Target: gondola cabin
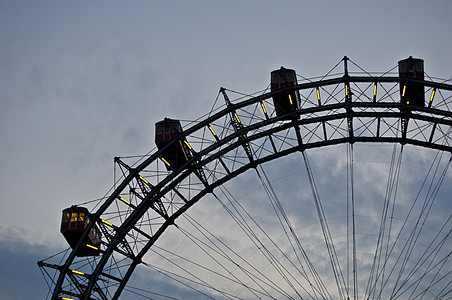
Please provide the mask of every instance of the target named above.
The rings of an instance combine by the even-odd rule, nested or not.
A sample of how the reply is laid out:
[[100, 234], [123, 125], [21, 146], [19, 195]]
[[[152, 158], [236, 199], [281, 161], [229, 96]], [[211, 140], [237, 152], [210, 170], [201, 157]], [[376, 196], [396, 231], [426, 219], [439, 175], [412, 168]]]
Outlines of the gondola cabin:
[[[73, 206], [62, 211], [61, 232], [71, 247], [71, 248], [75, 248], [90, 221], [90, 215], [88, 209], [81, 207]], [[81, 246], [77, 250], [76, 256], [82, 257], [87, 256], [95, 256], [99, 255], [99, 250], [101, 242], [101, 232], [95, 223], [83, 241]]]
[[[301, 105], [299, 92], [298, 90], [294, 91], [283, 91], [274, 95], [273, 96], [273, 101], [277, 117], [283, 115], [295, 110], [299, 110]], [[283, 89], [287, 87], [296, 85], [298, 84], [296, 75], [295, 70], [283, 68], [282, 66], [280, 69], [271, 72], [271, 92], [274, 92]]]
[[[410, 105], [423, 107], [425, 106], [424, 87], [423, 83], [416, 83], [402, 80], [400, 84], [401, 103]], [[414, 58], [410, 56], [409, 58], [402, 60], [398, 62], [399, 77], [402, 78], [411, 79], [424, 80], [424, 61], [421, 59]]]
[[[162, 159], [166, 166], [167, 170], [176, 170], [185, 163], [187, 162], [190, 155], [190, 153], [186, 145], [185, 140], [180, 140], [167, 147], [161, 155], [161, 159]], [[177, 137], [182, 131], [182, 127], [179, 121], [173, 119], [165, 118], [164, 120], [156, 123], [155, 140], [158, 149], [161, 150]]]

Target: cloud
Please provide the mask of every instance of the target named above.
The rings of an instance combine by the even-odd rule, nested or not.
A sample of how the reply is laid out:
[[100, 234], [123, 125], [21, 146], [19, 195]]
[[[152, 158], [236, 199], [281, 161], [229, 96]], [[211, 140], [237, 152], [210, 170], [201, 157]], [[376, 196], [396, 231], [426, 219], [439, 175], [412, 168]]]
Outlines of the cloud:
[[[166, 117], [193, 120], [209, 111], [221, 86], [245, 93], [264, 89], [269, 84], [269, 72], [282, 65], [296, 69], [301, 76], [312, 77], [324, 74], [346, 54], [367, 71], [386, 71], [407, 55], [424, 57], [427, 73], [432, 76], [450, 77], [447, 58], [451, 47], [450, 39], [443, 39], [448, 33], [450, 3], [440, 3], [434, 11], [429, 3], [403, 3], [366, 4], [349, 1], [339, 4], [299, 3], [292, 1], [276, 6], [273, 0], [256, 3], [218, 3], [152, 2], [129, 5], [118, 2], [45, 3], [2, 1], [0, 12], [0, 97], [0, 137], [2, 146], [0, 184], [2, 209], [0, 213], [1, 269], [8, 270], [1, 281], [0, 298], [19, 299], [39, 294], [44, 282], [36, 273], [36, 261], [67, 246], [59, 233], [61, 210], [71, 205], [104, 196], [113, 183], [113, 157], [148, 153], [154, 146], [154, 123]], [[299, 153], [266, 164], [264, 168], [297, 235], [325, 271], [330, 270], [327, 261], [321, 260], [325, 252], [311, 190]], [[373, 234], [379, 223], [389, 170], [388, 160], [383, 153], [372, 150], [374, 146], [356, 145], [355, 170], [355, 190], [357, 218], [363, 263], [367, 267], [375, 238]], [[343, 253], [346, 206], [346, 160], [341, 146], [308, 152], [326, 215], [331, 219], [331, 231], [339, 252]], [[249, 223], [252, 217], [293, 258], [294, 252], [255, 171], [251, 170], [223, 186], [235, 195], [249, 216], [240, 208]], [[215, 199], [207, 197], [190, 210], [190, 214], [223, 241], [228, 240], [231, 246], [242, 247], [242, 256], [252, 259], [267, 271], [271, 269], [270, 263]], [[402, 226], [401, 216], [406, 214], [428, 169], [432, 153], [428, 151], [405, 151], [393, 226], [394, 233]], [[444, 214], [449, 212], [450, 171], [441, 189], [445, 196], [437, 199], [427, 220], [429, 233], [437, 232]], [[176, 240], [186, 247], [188, 256], [199, 252], [198, 246], [189, 243], [182, 233], [169, 231], [162, 245], [169, 246]], [[160, 293], [172, 289], [174, 297], [186, 294], [185, 290], [167, 286], [162, 279], [154, 285]], [[137, 285], [147, 286], [146, 271], [140, 269], [137, 273]], [[197, 230], [181, 218], [180, 222], [191, 232]], [[264, 245], [274, 247], [266, 236], [260, 233]], [[400, 22], [400, 11], [408, 11], [409, 17]], [[218, 193], [230, 209], [232, 205], [225, 196]], [[28, 285], [20, 290], [20, 275]], [[413, 215], [408, 224], [415, 224], [417, 215]], [[429, 20], [429, 26], [424, 26], [420, 20]], [[425, 188], [419, 199], [426, 199]], [[254, 223], [253, 231], [260, 232]]]
[[44, 255], [57, 252], [57, 248], [46, 245], [35, 244], [31, 237], [26, 238], [27, 233], [22, 230], [15, 228], [0, 228], [0, 267], [2, 271], [0, 274], [0, 295], [1, 299], [9, 300], [24, 299], [32, 297], [41, 299], [45, 299], [48, 291], [45, 281], [37, 265], [37, 261], [42, 259]]

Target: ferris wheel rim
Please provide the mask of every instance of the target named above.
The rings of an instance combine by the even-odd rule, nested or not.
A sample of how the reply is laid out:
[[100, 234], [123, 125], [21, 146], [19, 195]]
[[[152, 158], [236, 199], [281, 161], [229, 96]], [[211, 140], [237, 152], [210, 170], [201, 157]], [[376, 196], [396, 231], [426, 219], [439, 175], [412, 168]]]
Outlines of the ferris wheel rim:
[[[154, 235], [152, 243], [156, 241], [160, 236], [176, 219], [208, 193], [212, 192], [217, 187], [244, 172], [268, 161], [274, 160], [291, 153], [311, 148], [306, 145], [276, 153], [263, 159], [259, 159], [243, 166], [221, 180], [213, 182], [195, 197], [192, 202], [186, 204], [169, 218], [162, 226], [163, 229]], [[85, 231], [85, 236], [93, 225], [101, 219], [102, 214], [140, 172], [153, 162], [157, 160], [166, 148], [162, 148], [136, 167], [130, 170], [129, 174], [112, 193], [97, 211], [93, 215], [93, 222]], [[233, 111], [272, 97], [276, 92], [270, 92], [230, 106], [205, 119], [189, 128], [176, 138], [173, 143], [178, 141], [218, 119], [225, 116]], [[451, 152], [452, 146], [435, 147], [433, 143], [419, 143], [410, 140], [394, 139], [378, 140], [370, 138], [364, 139], [350, 137], [324, 144], [312, 145], [310, 147], [323, 147], [336, 144], [362, 142], [366, 143], [370, 142], [405, 143], [437, 150]], [[197, 153], [185, 165], [171, 173], [164, 179], [157, 184], [148, 199], [154, 196], [164, 195], [170, 188], [162, 189], [167, 183], [179, 176], [189, 176], [194, 171], [187, 167], [192, 162], [201, 158], [208, 150]], [[121, 239], [121, 235], [116, 235], [114, 242], [109, 244], [98, 264], [92, 275], [85, 297], [87, 299], [102, 271], [104, 265]], [[400, 78], [374, 77], [362, 77], [358, 79], [351, 77], [346, 78], [342, 77], [337, 79], [307, 84], [301, 88], [323, 85], [351, 82], [355, 79], [360, 82], [400, 82]], [[132, 229], [140, 215], [148, 209], [144, 200], [134, 213], [121, 224], [119, 230], [125, 235]], [[60, 292], [61, 285], [75, 256], [75, 247], [62, 267], [60, 275], [53, 294], [53, 299], [57, 299]], [[290, 128], [301, 125], [305, 119], [296, 117], [307, 113], [304, 111], [291, 112], [290, 117], [293, 121], [283, 122], [271, 130], [276, 130], [280, 128]], [[399, 103], [376, 103], [375, 107], [386, 107], [390, 106], [401, 110], [408, 109], [406, 105]], [[430, 108], [427, 112], [448, 118], [452, 118], [452, 112]], [[452, 85], [424, 81], [425, 85], [448, 90], [452, 90]], [[325, 110], [341, 108], [353, 107], [353, 104], [343, 103], [331, 106], [326, 105], [321, 108]], [[140, 263], [141, 258], [153, 244], [145, 247], [146, 251], [140, 251], [133, 263], [133, 268]], [[243, 132], [232, 133], [228, 138], [232, 140], [244, 133], [248, 132], [253, 128], [245, 128]], [[126, 275], [127, 280], [122, 281], [117, 291], [119, 291], [118, 297], [133, 272], [132, 268], [130, 274]], [[271, 122], [276, 123], [286, 119], [289, 115], [271, 118]], [[248, 140], [239, 140], [232, 146], [241, 147]], [[439, 117], [436, 121], [451, 124], [452, 122]], [[221, 144], [219, 140], [212, 145], [212, 149], [217, 149]], [[427, 111], [426, 108], [410, 108], [413, 111]], [[270, 123], [263, 122], [254, 126], [261, 127]], [[300, 89], [300, 86], [285, 88], [289, 90]], [[221, 139], [222, 144], [226, 142]], [[268, 134], [265, 131], [262, 135]]]

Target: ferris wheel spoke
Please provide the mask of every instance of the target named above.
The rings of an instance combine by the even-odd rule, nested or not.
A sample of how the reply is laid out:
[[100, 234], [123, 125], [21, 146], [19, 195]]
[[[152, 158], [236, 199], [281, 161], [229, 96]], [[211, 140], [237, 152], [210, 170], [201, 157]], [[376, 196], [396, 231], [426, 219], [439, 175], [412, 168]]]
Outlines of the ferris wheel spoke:
[[[394, 269], [394, 265], [390, 270], [389, 274], [386, 273], [389, 260], [395, 248], [398, 244], [398, 241], [402, 231], [400, 231], [391, 245], [391, 239], [393, 235], [394, 216], [398, 198], [397, 197], [398, 188], [401, 171], [404, 146], [402, 145], [397, 156], [396, 155], [396, 147], [394, 147], [394, 152], [391, 162], [392, 169], [388, 177], [388, 184], [386, 190], [384, 214], [382, 221], [384, 225], [381, 233], [382, 235], [383, 243], [379, 255], [384, 257], [382, 266], [377, 277], [380, 282], [380, 290], [378, 296], [379, 298]], [[407, 221], [409, 214], [408, 214], [405, 220]]]
[[[278, 220], [296, 256], [301, 269], [297, 268], [302, 276], [307, 279], [307, 276], [298, 254], [300, 252], [304, 252], [289, 220], [264, 170], [260, 164], [259, 169], [255, 168], [256, 173], [269, 199]], [[235, 110], [231, 110], [231, 123], [237, 133], [243, 126]], [[253, 151], [252, 143], [244, 142], [243, 147], [251, 163], [254, 163], [254, 155], [257, 151]], [[225, 99], [227, 106], [231, 106], [231, 103], [224, 89], [220, 89]], [[281, 144], [284, 144], [288, 138], [289, 130], [287, 130], [286, 135], [281, 138]], [[293, 238], [298, 246], [299, 252], [295, 248], [293, 242], [289, 235], [288, 231], [290, 231]], [[286, 280], [286, 282], [291, 286], [295, 293], [299, 295], [297, 290], [290, 281]], [[271, 135], [268, 135], [271, 144], [274, 151], [276, 148]], [[323, 283], [317, 279], [317, 283], [320, 283], [320, 289], [325, 290]], [[257, 105], [251, 115], [254, 116], [257, 109]], [[264, 107], [261, 103], [264, 112], [267, 117], [266, 112]], [[244, 139], [247, 135], [240, 136], [238, 137]], [[310, 286], [314, 286], [308, 281]], [[281, 275], [285, 278], [288, 278], [284, 275]], [[303, 286], [298, 283], [301, 288]], [[270, 149], [268, 152], [272, 153]], [[287, 225], [288, 230], [285, 229]]]
[[[299, 84], [294, 70], [282, 68], [271, 73], [271, 89], [251, 94], [227, 91], [240, 97], [231, 101], [224, 88], [220, 89], [211, 111], [195, 121], [165, 119], [155, 128], [160, 130], [157, 148], [144, 155], [114, 158], [114, 186], [105, 198], [84, 202], [86, 216], [91, 222], [70, 246], [72, 250], [57, 263], [40, 262], [40, 267], [53, 269], [56, 275], [45, 272], [53, 300], [66, 297], [77, 299], [118, 299], [123, 291], [138, 297], [176, 299], [179, 291], [188, 289], [200, 297], [234, 299], [250, 298], [273, 299], [311, 298], [315, 299], [354, 298], [444, 298], [451, 294], [449, 250], [452, 218], [443, 199], [450, 177], [445, 156], [452, 151], [451, 126], [452, 87], [448, 81], [436, 82], [403, 75], [405, 64], [412, 62], [419, 64], [421, 60], [411, 58], [399, 62], [399, 76], [373, 76], [345, 57], [326, 76], [307, 79], [299, 75]], [[372, 165], [368, 171], [360, 159], [362, 143], [394, 144], [392, 155], [383, 158], [387, 165]], [[179, 289], [160, 294], [161, 289], [132, 288], [135, 270], [141, 270], [142, 266], [156, 278], [152, 286], [158, 286], [163, 276]], [[340, 166], [328, 173], [328, 179], [318, 174], [310, 165], [329, 158], [338, 149], [331, 159], [341, 158]], [[428, 155], [416, 155], [418, 163], [410, 156], [411, 146], [437, 151], [432, 164], [422, 167]], [[296, 152], [302, 152], [296, 160], [305, 167], [290, 176], [279, 175], [282, 169], [289, 172], [297, 165], [284, 160], [294, 158]], [[249, 181], [256, 186], [245, 200], [236, 186], [246, 186]], [[101, 232], [100, 242], [93, 245], [85, 239], [94, 230]], [[171, 244], [173, 236], [182, 241], [178, 248]], [[417, 85], [424, 92], [415, 94], [408, 91]], [[210, 226], [215, 218], [220, 219], [224, 226]], [[371, 194], [363, 184], [376, 183]], [[216, 106], [220, 94], [227, 105]], [[348, 62], [360, 72], [348, 72]], [[335, 71], [342, 62], [346, 74]], [[277, 182], [274, 176], [287, 177], [283, 182]], [[193, 205], [203, 198], [205, 205]], [[170, 133], [170, 138], [161, 136], [162, 132]], [[210, 214], [208, 221], [198, 217]], [[275, 90], [274, 77], [280, 85]], [[216, 212], [208, 212], [214, 206]]]
[[[201, 287], [216, 292], [229, 299], [240, 299], [224, 291], [220, 290], [207, 282], [198, 278], [196, 275], [187, 270], [183, 270], [189, 274], [186, 276], [164, 269], [144, 263], [145, 266], [152, 270], [157, 272], [162, 275], [168, 278], [189, 289], [194, 291], [199, 294], [211, 299], [214, 299], [213, 296], [206, 291], [201, 290]], [[174, 299], [180, 299], [179, 297]]]
[[[233, 274], [229, 267], [225, 267], [214, 258], [210, 253], [216, 253], [221, 258], [232, 264], [233, 267], [240, 270], [250, 279], [263, 290], [265, 294], [269, 295], [258, 281], [259, 281], [273, 289], [279, 290], [276, 285], [263, 274], [250, 264], [247, 261], [242, 255], [230, 247], [201, 224], [193, 218], [187, 215], [185, 217], [191, 225], [195, 228], [197, 232], [201, 232], [202, 237], [207, 241], [203, 241], [186, 230], [179, 228], [184, 234], [186, 236], [191, 240], [204, 252], [210, 257], [223, 269], [234, 278], [236, 282], [245, 287], [254, 293], [253, 289], [244, 283], [237, 277]], [[260, 273], [257, 275], [253, 274], [247, 267], [249, 267], [254, 271]], [[267, 282], [260, 279], [265, 278]], [[210, 251], [206, 251], [205, 247]]]
[[[412, 269], [399, 289], [400, 291], [403, 286], [408, 284], [409, 282], [414, 276], [419, 268], [423, 268], [427, 270], [430, 270], [431, 265], [435, 262], [437, 257], [441, 252], [440, 252], [443, 248], [452, 232], [452, 228], [447, 232], [442, 232], [446, 227], [447, 223], [452, 220], [452, 217], [450, 217], [443, 226], [438, 232], [426, 249], [419, 260]], [[421, 281], [417, 281], [412, 293], [413, 294], [419, 285]], [[434, 276], [433, 275], [432, 282], [433, 282], [440, 272], [439, 268]], [[444, 238], [437, 242], [437, 239], [442, 235], [444, 235]], [[411, 284], [410, 286], [406, 288], [404, 292], [410, 288], [415, 284]], [[428, 273], [425, 271], [422, 277], [426, 276]], [[434, 244], [436, 246], [432, 249], [431, 249]], [[428, 265], [424, 264], [428, 263]], [[403, 292], [400, 293], [403, 294]]]
[[[407, 276], [407, 279], [413, 280], [416, 275], [419, 277], [408, 285], [408, 281], [403, 282], [407, 285], [403, 291], [402, 289], [402, 285], [396, 293], [394, 293], [394, 298], [398, 297], [397, 293], [400, 295], [402, 295], [410, 289], [413, 289], [409, 297], [412, 299], [414, 294], [420, 285], [422, 280], [426, 279], [428, 275], [432, 275], [434, 273], [430, 282], [425, 289], [423, 293], [427, 291], [435, 284], [440, 281], [448, 275], [441, 276], [440, 274], [443, 268], [450, 256], [452, 252], [446, 253], [444, 257], [439, 259], [438, 257], [446, 239], [451, 233], [452, 229], [450, 229], [445, 238], [432, 250], [429, 264], [426, 266], [422, 266], [427, 259], [424, 260], [420, 267], [416, 266], [413, 268], [419, 268], [423, 267], [425, 271], [420, 275], [414, 273], [410, 274], [409, 279]], [[437, 279], [438, 276], [441, 279]]]
[[[220, 286], [214, 286], [207, 281], [207, 278], [202, 278], [199, 271], [200, 270], [207, 273], [209, 277], [215, 277], [226, 282], [239, 285], [247, 289], [257, 296], [256, 291], [246, 285], [228, 272], [228, 269], [218, 260], [220, 259], [214, 257], [214, 254], [219, 254], [218, 250], [195, 237], [182, 230], [183, 234], [194, 244], [212, 260], [216, 265], [216, 266], [230, 274], [224, 274], [218, 269], [213, 269], [208, 267], [204, 264], [200, 264], [185, 257], [180, 256], [173, 252], [157, 247], [152, 252], [171, 265], [179, 270], [179, 272], [173, 272], [166, 268], [161, 270], [160, 272], [164, 272], [180, 278], [189, 279], [189, 281], [197, 284], [210, 290], [218, 293], [228, 298], [237, 298], [237, 297], [221, 289]], [[177, 259], [179, 263], [174, 262]], [[163, 254], [159, 252], [165, 252]]]
[[[435, 278], [427, 285], [426, 285], [425, 289], [414, 296], [413, 295], [415, 291], [414, 289], [411, 296], [410, 294], [410, 299], [416, 299], [420, 297], [421, 297], [421, 299], [428, 293], [432, 295], [433, 295], [431, 289], [433, 287], [445, 279], [451, 274], [452, 274], [452, 271], [446, 271], [443, 276], [439, 276], [439, 278]], [[429, 272], [435, 269], [439, 266], [439, 269], [443, 268], [442, 267], [446, 262], [452, 253], [452, 252], [449, 252], [444, 258], [439, 261], [430, 269], [427, 271]], [[415, 285], [421, 281], [426, 277], [422, 276], [412, 283]], [[449, 282], [442, 290], [438, 292], [440, 294], [439, 295], [451, 284], [450, 280]], [[438, 297], [434, 299], [443, 299], [440, 297]]]
[[[347, 258], [347, 283], [346, 287], [347, 295], [351, 294], [350, 293], [350, 285], [351, 287], [349, 276], [350, 272], [349, 268], [350, 264], [350, 251], [351, 253], [352, 269], [351, 273], [353, 274], [353, 299], [358, 299], [358, 275], [357, 256], [356, 233], [355, 208], [355, 201], [354, 178], [354, 150], [353, 144], [348, 144], [347, 147], [347, 244], [346, 248]], [[351, 245], [352, 250], [349, 249], [350, 245], [350, 238], [352, 247]], [[351, 218], [351, 230], [350, 227], [350, 216]]]
[[[452, 289], [448, 287], [451, 285], [452, 285], [452, 280], [450, 280], [444, 287], [436, 296], [436, 299], [451, 299], [452, 297], [448, 297], [446, 298], [452, 291]], [[430, 291], [426, 289], [423, 293], [422, 296], [423, 296]], [[444, 276], [442, 277], [444, 278], [452, 272], [450, 272]]]
[[[297, 285], [309, 295], [310, 294], [304, 287], [284, 265], [283, 260], [287, 261], [291, 267], [295, 269], [308, 282], [308, 286], [312, 288], [314, 293], [320, 295], [328, 295], [321, 283], [317, 279], [314, 285], [309, 278], [300, 270], [300, 266], [294, 263], [273, 239], [234, 196], [228, 191], [220, 187], [223, 193], [230, 204], [232, 209], [229, 209], [225, 203], [218, 199], [242, 230], [254, 244], [270, 264], [275, 270], [297, 294], [297, 290], [290, 281], [294, 281]], [[266, 245], [262, 243], [262, 239], [257, 232], [261, 234], [264, 239], [269, 241], [271, 246], [275, 248], [276, 254]], [[311, 272], [313, 269], [312, 264], [308, 261]], [[282, 257], [278, 259], [276, 256], [278, 253]], [[313, 294], [311, 297], [314, 298]]]
[[[225, 208], [242, 230], [252, 242], [263, 256], [267, 260], [269, 264], [279, 275], [295, 293], [299, 293], [297, 289], [292, 282], [294, 282], [309, 295], [310, 294], [292, 273], [284, 264], [284, 260], [288, 262], [290, 266], [296, 269], [298, 268], [288, 256], [275, 241], [256, 220], [246, 208], [228, 191], [220, 187], [224, 195], [232, 207], [232, 210], [228, 208], [221, 200], [217, 198]], [[264, 239], [269, 241], [269, 246], [263, 243]], [[269, 249], [270, 244], [275, 250]], [[300, 274], [307, 280], [303, 273]], [[281, 256], [279, 259], [277, 255]], [[314, 296], [310, 296], [314, 299]]]
[[[425, 199], [411, 234], [412, 239], [411, 246], [407, 252], [404, 259], [404, 263], [400, 269], [398, 277], [401, 278], [408, 262], [410, 260], [416, 245], [420, 239], [421, 233], [425, 228], [426, 223], [435, 200], [450, 165], [451, 160], [448, 162], [443, 170], [440, 173], [438, 169], [442, 160], [440, 155], [437, 163], [431, 163], [436, 165], [432, 173], [432, 176]], [[412, 278], [419, 268], [424, 267], [424, 265], [427, 261], [431, 261], [425, 268], [429, 269], [430, 265], [434, 262], [436, 257], [440, 252], [448, 236], [450, 235], [452, 228], [447, 232], [444, 232], [452, 218], [452, 216], [449, 216], [437, 233], [433, 238], [428, 240], [429, 243], [424, 252], [417, 255], [417, 260], [414, 266], [412, 267], [410, 272], [405, 276], [405, 280], [400, 285], [400, 287], [394, 286], [393, 295], [397, 289], [399, 292], [408, 282]], [[440, 240], [441, 234], [445, 234], [445, 238]], [[436, 178], [438, 173], [439, 178]], [[420, 281], [416, 284], [419, 285]]]
[[[390, 274], [398, 268], [399, 271], [396, 277], [397, 281], [394, 287], [393, 291], [397, 289], [400, 281], [414, 250], [421, 232], [425, 228], [424, 225], [433, 204], [436, 192], [434, 190], [432, 193], [432, 188], [435, 182], [435, 174], [437, 174], [440, 161], [442, 160], [437, 156], [431, 165], [432, 177], [429, 184], [425, 198], [414, 225], [406, 241], [403, 245], [403, 247], [398, 256], [395, 263], [392, 268]], [[416, 198], [413, 202], [413, 208], [420, 197], [423, 185], [421, 187]], [[426, 174], [424, 182], [427, 183], [429, 176], [430, 172]], [[444, 171], [448, 170], [448, 165], [447, 165]], [[441, 179], [437, 182], [439, 183], [442, 181]], [[436, 185], [437, 189], [440, 186]], [[408, 220], [409, 216], [405, 219]]]
[[[296, 256], [296, 262], [300, 266], [296, 268], [301, 275], [306, 279], [313, 290], [312, 291], [315, 295], [318, 294], [324, 298], [331, 298], [331, 297], [326, 287], [302, 245], [300, 240], [287, 215], [282, 204], [273, 187], [262, 165], [260, 165], [256, 172], [277, 217], [281, 227], [292, 250]], [[300, 253], [310, 273], [310, 276], [308, 274], [298, 253]], [[312, 279], [308, 279], [311, 275]]]
[[377, 284], [383, 282], [385, 267], [389, 258], [388, 247], [389, 249], [389, 241], [391, 230], [387, 228], [388, 222], [391, 226], [391, 220], [394, 204], [390, 205], [395, 199], [395, 194], [396, 190], [395, 188], [401, 164], [402, 152], [402, 146], [399, 155], [397, 156], [396, 146], [394, 144], [391, 159], [383, 206], [382, 207], [382, 211], [380, 219], [380, 224], [378, 234], [378, 238], [376, 243], [375, 252], [373, 256], [373, 260], [368, 279], [365, 294], [369, 296], [375, 297], [377, 290]]
[[322, 231], [325, 245], [327, 249], [330, 262], [339, 296], [340, 298], [344, 299], [347, 294], [347, 287], [334, 244], [333, 238], [330, 231], [327, 220], [321, 201], [315, 182], [314, 176], [307, 155], [306, 151], [302, 151], [302, 155], [307, 173], [316, 209], [317, 214]]
[[[392, 244], [387, 243], [386, 249], [386, 255], [380, 271], [374, 271], [369, 278], [368, 287], [373, 275], [375, 278], [374, 286], [369, 290], [369, 294], [373, 293], [375, 296], [376, 290], [376, 283], [379, 279], [381, 281], [378, 295], [380, 295], [384, 288], [391, 280], [396, 280], [392, 283], [393, 287], [392, 292], [394, 296], [406, 285], [407, 281], [411, 279], [418, 270], [427, 260], [423, 260], [424, 256], [428, 257], [432, 264], [435, 254], [439, 252], [441, 247], [436, 247], [429, 252], [429, 249], [433, 246], [436, 239], [443, 230], [445, 225], [449, 222], [450, 218], [443, 224], [443, 228], [439, 230], [437, 235], [427, 243], [431, 243], [423, 253], [416, 254], [419, 258], [415, 265], [411, 269], [407, 275], [403, 275], [414, 250], [428, 216], [434, 200], [448, 168], [450, 161], [442, 172], [439, 179], [435, 179], [435, 175], [431, 179], [427, 194], [418, 215], [416, 220], [410, 221], [412, 215], [421, 193], [429, 178], [429, 174], [438, 174], [437, 167], [441, 160], [436, 155], [419, 189], [418, 194], [415, 198]], [[399, 249], [395, 261], [388, 270], [389, 274], [385, 273], [388, 261], [397, 246]], [[408, 232], [409, 228], [408, 226], [409, 222], [415, 222], [409, 233], [408, 238], [402, 238], [406, 241], [401, 243], [403, 232]], [[398, 271], [398, 274], [393, 278], [393, 274]], [[435, 182], [435, 188], [432, 192], [432, 187]], [[380, 257], [381, 253], [376, 256]], [[406, 289], [402, 294], [407, 291]], [[388, 235], [391, 236], [390, 232]]]
[[[282, 290], [271, 280], [251, 265], [237, 252], [229, 247], [200, 224], [193, 219], [189, 221], [195, 223], [198, 230], [202, 227], [203, 232], [202, 234], [207, 240], [206, 242], [201, 240], [188, 232], [184, 230], [184, 234], [202, 251], [217, 264], [220, 268], [224, 270], [228, 275], [219, 274], [218, 271], [209, 270], [210, 272], [221, 277], [226, 281], [236, 284], [250, 291], [255, 297], [266, 296], [270, 298], [273, 298], [263, 285], [265, 285], [269, 288], [288, 298], [292, 297]], [[234, 274], [236, 268], [239, 270], [258, 287], [255, 288], [241, 280], [238, 276]], [[229, 267], [220, 262], [219, 259], [223, 259], [232, 266]], [[213, 257], [213, 254], [217, 254], [218, 258]], [[227, 250], [231, 254], [226, 254]], [[203, 265], [202, 268], [206, 268]]]

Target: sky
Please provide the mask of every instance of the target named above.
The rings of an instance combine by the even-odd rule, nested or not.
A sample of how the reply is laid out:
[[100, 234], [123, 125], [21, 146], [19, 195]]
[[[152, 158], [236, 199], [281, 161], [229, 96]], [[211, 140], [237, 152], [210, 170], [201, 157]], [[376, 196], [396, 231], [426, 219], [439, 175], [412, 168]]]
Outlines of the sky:
[[113, 157], [149, 153], [154, 147], [154, 123], [166, 117], [193, 120], [208, 112], [222, 86], [246, 94], [265, 89], [269, 83], [269, 72], [282, 66], [290, 67], [306, 77], [322, 76], [346, 55], [367, 71], [384, 72], [395, 66], [398, 60], [411, 56], [424, 59], [426, 71], [429, 75], [441, 78], [451, 78], [452, 61], [450, 57], [452, 42], [450, 38], [452, 2], [448, 1], [137, 1], [18, 1], [0, 0], [0, 7], [0, 171], [1, 208], [0, 213], [0, 269], [9, 271], [0, 274], [0, 298], [8, 300], [32, 295], [41, 300], [48, 291], [35, 262], [65, 248], [66, 244], [59, 232], [61, 210], [73, 204], [104, 196], [113, 183]]

